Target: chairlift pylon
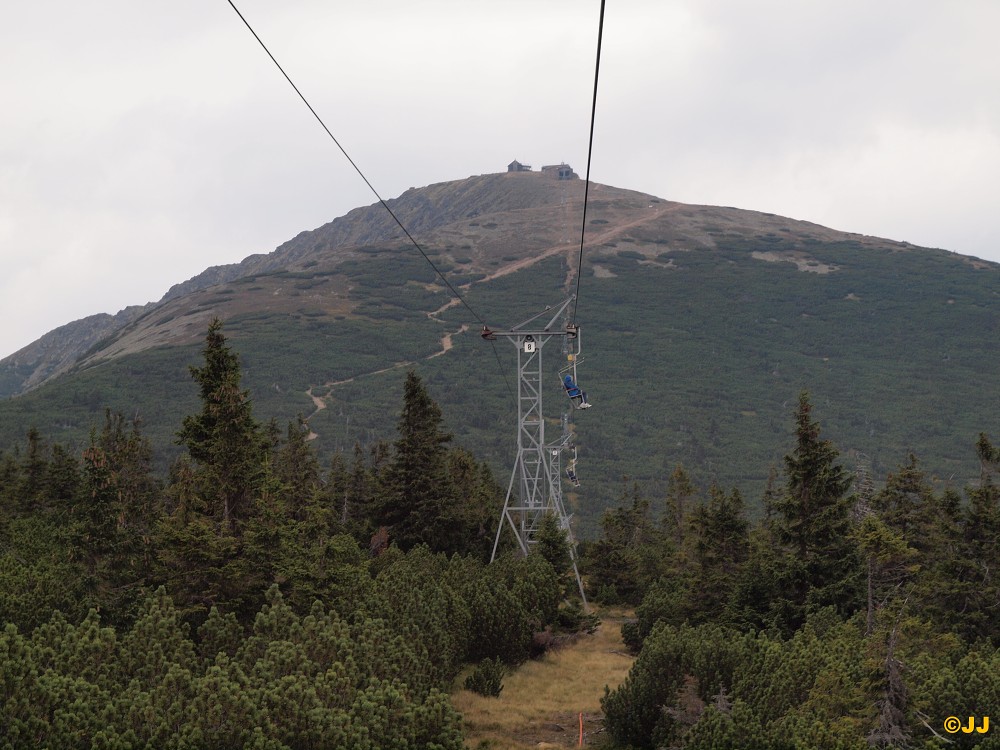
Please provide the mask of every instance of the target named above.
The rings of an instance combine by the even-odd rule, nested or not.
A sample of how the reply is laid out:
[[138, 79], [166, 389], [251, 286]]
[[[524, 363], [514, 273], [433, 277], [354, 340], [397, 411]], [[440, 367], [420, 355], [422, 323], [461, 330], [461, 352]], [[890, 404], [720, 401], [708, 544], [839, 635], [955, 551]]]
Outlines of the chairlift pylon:
[[577, 565], [575, 546], [569, 515], [564, 504], [561, 479], [564, 473], [561, 456], [569, 442], [565, 410], [563, 418], [563, 437], [555, 443], [548, 443], [545, 438], [546, 421], [542, 409], [544, 385], [549, 376], [543, 372], [542, 355], [547, 342], [562, 339], [564, 353], [572, 353], [571, 367], [579, 357], [579, 327], [567, 323], [563, 328], [558, 322], [574, 299], [572, 295], [557, 307], [551, 307], [508, 329], [483, 326], [481, 337], [488, 341], [500, 338], [510, 341], [516, 347], [518, 380], [517, 399], [517, 452], [493, 546], [491, 561], [496, 557], [502, 531], [507, 525], [512, 530], [522, 553], [526, 555], [537, 542], [536, 534], [545, 515], [554, 514], [566, 532], [570, 545], [570, 555], [581, 598], [586, 608], [586, 596]]

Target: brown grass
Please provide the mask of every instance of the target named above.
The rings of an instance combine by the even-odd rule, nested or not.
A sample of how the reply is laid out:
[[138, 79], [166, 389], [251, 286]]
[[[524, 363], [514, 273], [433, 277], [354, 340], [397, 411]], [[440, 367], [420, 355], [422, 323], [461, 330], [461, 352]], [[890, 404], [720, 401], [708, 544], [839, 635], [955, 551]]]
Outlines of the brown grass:
[[465, 672], [457, 679], [452, 696], [454, 706], [463, 715], [467, 747], [486, 750], [534, 750], [540, 747], [577, 747], [579, 734], [579, 713], [583, 713], [585, 747], [597, 744], [603, 726], [600, 702], [606, 685], [613, 689], [624, 680], [634, 659], [626, 652], [621, 640], [620, 627], [627, 615], [623, 611], [599, 611], [603, 623], [593, 635], [583, 635], [562, 649], [547, 654], [540, 660], [527, 662], [504, 679], [500, 698], [486, 698], [463, 689]]

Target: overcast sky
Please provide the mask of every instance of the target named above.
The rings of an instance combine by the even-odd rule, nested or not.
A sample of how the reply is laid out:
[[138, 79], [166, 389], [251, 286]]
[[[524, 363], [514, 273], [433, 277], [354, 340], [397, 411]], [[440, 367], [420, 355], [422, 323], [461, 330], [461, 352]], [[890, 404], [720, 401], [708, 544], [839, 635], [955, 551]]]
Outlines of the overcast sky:
[[[375, 199], [303, 105], [225, 0], [95, 0], [6, 3], [0, 24], [0, 359], [72, 319], [159, 299], [169, 287], [206, 269], [264, 251]], [[680, 201], [752, 209], [1000, 261], [1000, 2], [992, 0], [608, 0], [591, 179]], [[513, 159], [537, 166], [565, 161], [584, 175], [600, 0], [238, 0], [237, 5], [383, 198], [395, 197], [408, 188], [501, 170]]]

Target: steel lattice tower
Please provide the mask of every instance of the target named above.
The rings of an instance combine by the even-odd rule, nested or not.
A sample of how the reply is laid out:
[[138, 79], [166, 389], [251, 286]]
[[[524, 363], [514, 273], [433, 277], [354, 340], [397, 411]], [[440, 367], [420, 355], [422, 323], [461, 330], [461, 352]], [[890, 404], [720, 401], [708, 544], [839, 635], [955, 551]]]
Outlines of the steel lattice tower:
[[[562, 351], [566, 351], [566, 342], [579, 336], [577, 327], [569, 325], [553, 330], [557, 320], [563, 315], [572, 301], [571, 296], [555, 309], [549, 308], [507, 331], [493, 331], [485, 327], [481, 335], [488, 341], [500, 336], [512, 342], [517, 350], [518, 391], [517, 452], [491, 556], [491, 562], [495, 558], [501, 533], [506, 522], [513, 531], [524, 556], [536, 542], [535, 536], [545, 515], [551, 513], [555, 515], [559, 526], [566, 534], [574, 573], [584, 604], [586, 599], [577, 564], [576, 546], [563, 500], [561, 478], [561, 455], [569, 443], [566, 415], [562, 419], [563, 429], [559, 439], [551, 444], [546, 444], [543, 405], [543, 384], [542, 351], [554, 337], [563, 343]], [[536, 328], [528, 326], [548, 314], [552, 314], [547, 323]]]

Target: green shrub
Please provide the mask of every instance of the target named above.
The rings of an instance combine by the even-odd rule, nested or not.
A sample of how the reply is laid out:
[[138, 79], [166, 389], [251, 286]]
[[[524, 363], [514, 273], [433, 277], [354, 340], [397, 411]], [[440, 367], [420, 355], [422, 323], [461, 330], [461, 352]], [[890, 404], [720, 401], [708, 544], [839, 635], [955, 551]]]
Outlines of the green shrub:
[[614, 585], [610, 584], [602, 584], [593, 597], [597, 603], [607, 606], [613, 606], [621, 604], [621, 599]]
[[468, 690], [487, 697], [499, 697], [502, 690], [502, 679], [506, 672], [506, 668], [502, 660], [498, 658], [493, 659], [487, 658], [481, 661], [472, 674], [467, 677], [464, 686]]
[[601, 620], [596, 614], [584, 612], [579, 600], [574, 599], [558, 610], [556, 624], [561, 631], [572, 633], [584, 632], [588, 634], [593, 634], [601, 624]]

